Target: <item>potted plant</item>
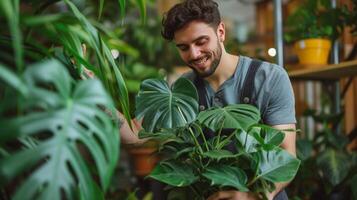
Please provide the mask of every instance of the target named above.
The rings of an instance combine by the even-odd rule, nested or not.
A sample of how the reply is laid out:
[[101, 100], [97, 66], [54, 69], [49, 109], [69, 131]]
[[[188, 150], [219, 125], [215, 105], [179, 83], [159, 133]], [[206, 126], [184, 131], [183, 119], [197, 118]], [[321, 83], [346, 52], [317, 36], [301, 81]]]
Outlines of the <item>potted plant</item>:
[[143, 177], [148, 175], [152, 171], [159, 160], [159, 156], [156, 154], [158, 149], [158, 145], [156, 141], [152, 140], [149, 140], [143, 144], [137, 145], [132, 146], [128, 147], [128, 152], [132, 155], [131, 157], [133, 164], [133, 170], [136, 176]]
[[287, 18], [285, 40], [288, 42], [295, 42], [294, 48], [298, 56], [300, 64], [311, 67], [327, 64], [328, 59], [331, 46], [331, 41], [337, 39], [343, 25], [342, 12], [339, 8], [332, 8], [331, 1], [329, 0], [306, 0]]
[[[279, 147], [284, 138], [284, 133], [265, 125], [259, 124], [260, 116], [259, 112], [254, 106], [242, 104], [236, 105], [230, 105], [223, 108], [215, 107], [202, 112], [198, 113], [197, 91], [192, 83], [184, 78], [180, 78], [170, 88], [165, 81], [150, 79], [143, 82], [137, 97], [136, 108], [136, 117], [143, 120], [143, 129], [139, 135], [143, 138], [151, 138], [160, 141], [159, 151], [163, 154], [163, 159], [148, 176], [172, 187], [168, 198], [195, 199], [203, 199], [215, 192], [222, 189], [235, 189], [241, 191], [251, 191], [264, 196], [269, 191], [275, 190], [274, 183], [288, 181], [292, 179], [297, 171], [300, 161]], [[205, 127], [213, 130], [215, 134], [211, 139], [205, 135]], [[226, 148], [234, 148], [229, 150]]]
[[289, 184], [288, 191], [291, 196], [299, 197], [302, 199], [332, 199], [336, 200], [353, 199], [357, 198], [355, 187], [357, 183], [357, 153], [353, 150], [349, 149], [348, 145], [355, 140], [356, 136], [353, 131], [349, 134], [339, 133], [336, 131], [343, 121], [343, 113], [331, 114], [331, 101], [323, 93], [321, 104], [319, 111], [308, 109], [304, 112], [304, 116], [312, 118], [318, 127], [312, 138], [300, 134], [297, 143], [297, 156], [301, 161], [301, 166], [295, 179]]

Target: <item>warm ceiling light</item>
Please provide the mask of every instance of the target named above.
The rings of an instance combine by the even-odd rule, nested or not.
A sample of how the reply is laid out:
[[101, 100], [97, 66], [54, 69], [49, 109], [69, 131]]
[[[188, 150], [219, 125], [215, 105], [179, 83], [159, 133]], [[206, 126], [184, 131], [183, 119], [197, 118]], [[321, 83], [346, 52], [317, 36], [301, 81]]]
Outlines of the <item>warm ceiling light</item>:
[[276, 56], [276, 49], [274, 48], [269, 48], [268, 51], [268, 55], [272, 57]]

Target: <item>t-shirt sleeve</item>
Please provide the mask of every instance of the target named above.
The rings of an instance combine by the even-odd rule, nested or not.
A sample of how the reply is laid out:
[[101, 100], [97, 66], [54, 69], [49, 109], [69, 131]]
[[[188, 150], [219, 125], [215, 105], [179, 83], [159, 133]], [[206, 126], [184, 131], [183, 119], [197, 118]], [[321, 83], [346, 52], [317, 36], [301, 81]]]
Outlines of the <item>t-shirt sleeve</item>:
[[295, 112], [295, 100], [293, 90], [288, 75], [285, 70], [281, 69], [282, 70], [277, 70], [275, 74], [270, 78], [274, 79], [268, 99], [267, 108], [262, 117], [264, 122], [269, 125], [293, 124], [296, 123]]

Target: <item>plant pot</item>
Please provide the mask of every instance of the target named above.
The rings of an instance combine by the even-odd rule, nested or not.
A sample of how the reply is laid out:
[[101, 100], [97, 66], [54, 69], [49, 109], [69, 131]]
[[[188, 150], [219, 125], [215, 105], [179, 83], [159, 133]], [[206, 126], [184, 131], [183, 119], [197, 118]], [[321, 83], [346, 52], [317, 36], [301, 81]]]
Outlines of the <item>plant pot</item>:
[[159, 160], [157, 155], [155, 155], [156, 148], [152, 147], [135, 147], [137, 148], [130, 149], [129, 152], [132, 156], [132, 158], [134, 166], [134, 173], [138, 176], [145, 176], [149, 174], [153, 169], [158, 161]]
[[295, 50], [297, 54], [299, 59], [299, 63], [303, 65], [306, 65], [306, 67], [311, 68], [321, 65], [326, 65], [328, 60], [329, 54], [331, 47], [331, 41], [327, 39], [304, 39], [306, 40], [301, 40], [296, 42], [295, 45]]

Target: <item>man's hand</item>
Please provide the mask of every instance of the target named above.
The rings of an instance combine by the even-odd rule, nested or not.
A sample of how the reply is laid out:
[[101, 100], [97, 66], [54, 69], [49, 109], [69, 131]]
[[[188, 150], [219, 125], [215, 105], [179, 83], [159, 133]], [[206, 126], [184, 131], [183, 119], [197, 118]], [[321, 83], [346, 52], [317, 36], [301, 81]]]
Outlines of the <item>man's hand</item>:
[[138, 135], [139, 131], [142, 129], [142, 125], [141, 127], [142, 122], [141, 120], [133, 119], [131, 120], [132, 128], [130, 128], [128, 123], [126, 119], [124, 118], [123, 114], [118, 111], [117, 110], [117, 115], [119, 118], [121, 122], [120, 132], [121, 140], [123, 143], [128, 144], [135, 144], [139, 145], [147, 141], [147, 139], [139, 139]]
[[221, 191], [217, 192], [210, 196], [207, 200], [257, 200], [259, 199], [258, 196], [250, 192], [241, 192], [232, 190], [230, 191]]

